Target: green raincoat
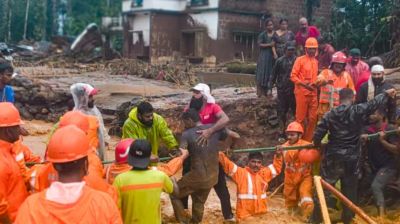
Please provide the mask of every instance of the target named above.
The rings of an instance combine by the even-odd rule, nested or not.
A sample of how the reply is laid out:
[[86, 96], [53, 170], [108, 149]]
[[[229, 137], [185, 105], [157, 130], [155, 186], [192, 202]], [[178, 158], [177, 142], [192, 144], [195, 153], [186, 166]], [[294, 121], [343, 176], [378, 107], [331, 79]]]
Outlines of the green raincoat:
[[168, 149], [172, 149], [178, 147], [178, 144], [172, 132], [168, 127], [167, 123], [164, 118], [154, 112], [153, 117], [153, 123], [152, 127], [148, 127], [143, 124], [138, 120], [137, 115], [137, 108], [133, 108], [129, 114], [128, 119], [124, 123], [122, 130], [122, 138], [147, 139], [151, 143], [152, 149], [152, 155], [158, 155], [159, 143], [160, 145], [160, 138], [168, 148]]

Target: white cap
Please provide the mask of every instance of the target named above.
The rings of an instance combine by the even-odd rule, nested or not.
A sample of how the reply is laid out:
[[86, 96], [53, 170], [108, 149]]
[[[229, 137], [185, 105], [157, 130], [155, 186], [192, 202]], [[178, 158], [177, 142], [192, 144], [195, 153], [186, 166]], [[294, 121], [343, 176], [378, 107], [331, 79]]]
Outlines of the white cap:
[[204, 97], [206, 98], [208, 104], [209, 103], [215, 103], [215, 98], [211, 95], [210, 91], [210, 87], [206, 84], [202, 83], [200, 83], [198, 84], [192, 88], [190, 89], [192, 90], [196, 90], [200, 92], [203, 96]]
[[377, 73], [384, 72], [384, 67], [383, 66], [378, 64], [379, 65], [374, 65], [371, 69], [371, 73]]

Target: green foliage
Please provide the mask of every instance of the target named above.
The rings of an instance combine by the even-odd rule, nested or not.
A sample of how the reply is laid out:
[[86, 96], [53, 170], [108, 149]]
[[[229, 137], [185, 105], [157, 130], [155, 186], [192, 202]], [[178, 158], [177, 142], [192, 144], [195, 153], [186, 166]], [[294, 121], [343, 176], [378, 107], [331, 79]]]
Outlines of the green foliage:
[[[121, 11], [122, 0], [67, 0], [66, 12], [67, 18], [65, 26], [65, 35], [75, 36], [79, 34], [87, 25], [93, 22], [101, 26], [101, 18], [104, 16], [118, 16]], [[58, 14], [62, 1], [60, 0], [30, 0], [27, 28], [27, 40], [46, 40], [50, 39], [52, 35], [56, 34]], [[0, 0], [0, 41], [4, 41], [17, 42], [23, 39], [24, 26], [27, 0]], [[11, 36], [9, 41], [8, 37], [8, 25], [10, 22], [10, 30]], [[9, 14], [11, 11], [11, 18], [9, 18]]]
[[231, 63], [226, 65], [227, 67], [227, 72], [234, 73], [252, 74], [255, 74], [256, 68], [256, 64], [248, 64], [242, 63], [236, 62], [238, 63]]
[[338, 50], [346, 48], [348, 49], [356, 47], [361, 49], [362, 53], [367, 56], [380, 54], [389, 50], [390, 46], [389, 44], [390, 34], [389, 23], [391, 19], [390, 15], [393, 8], [394, 0], [337, 0], [333, 9], [333, 14], [331, 28], [330, 32], [324, 33], [324, 38], [331, 39], [334, 45]]

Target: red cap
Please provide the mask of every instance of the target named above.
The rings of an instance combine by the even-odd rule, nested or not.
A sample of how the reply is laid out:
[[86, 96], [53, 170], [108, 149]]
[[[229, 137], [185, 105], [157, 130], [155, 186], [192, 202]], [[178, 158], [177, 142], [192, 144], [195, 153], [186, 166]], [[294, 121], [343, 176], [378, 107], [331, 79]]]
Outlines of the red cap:
[[88, 84], [87, 83], [84, 87], [85, 90], [88, 95], [95, 95], [97, 94], [99, 90], [94, 88], [94, 87]]
[[128, 153], [129, 155], [129, 150], [130, 146], [134, 141], [133, 139], [127, 138], [129, 139], [124, 139], [120, 141], [117, 145], [115, 149], [115, 159], [117, 163], [127, 163]]

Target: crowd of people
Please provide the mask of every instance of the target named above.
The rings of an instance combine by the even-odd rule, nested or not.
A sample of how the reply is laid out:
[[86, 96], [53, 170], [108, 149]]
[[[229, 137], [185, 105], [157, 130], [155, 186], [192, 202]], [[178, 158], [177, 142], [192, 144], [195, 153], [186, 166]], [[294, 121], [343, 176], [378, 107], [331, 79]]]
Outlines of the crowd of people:
[[[169, 194], [176, 220], [180, 223], [202, 223], [205, 203], [213, 187], [220, 200], [222, 214], [226, 222], [241, 222], [249, 217], [268, 213], [267, 193], [269, 182], [283, 172], [285, 206], [292, 212], [298, 212], [305, 222], [322, 223], [319, 201], [313, 191], [313, 175], [320, 175], [322, 179], [333, 185], [339, 182], [342, 193], [356, 204], [359, 193], [357, 188], [365, 163], [370, 165], [373, 177], [370, 184], [380, 216], [385, 214], [385, 204], [384, 189], [387, 184], [397, 178], [400, 143], [397, 134], [387, 136], [384, 131], [396, 129], [396, 90], [385, 79], [384, 67], [380, 58], [372, 58], [368, 64], [362, 61], [360, 49], [351, 49], [348, 56], [343, 52], [334, 52], [332, 46], [319, 40], [320, 33], [316, 27], [310, 26], [305, 18], [300, 18], [301, 29], [297, 34], [287, 30], [287, 19], [280, 20], [280, 29], [274, 32], [272, 21], [266, 20], [266, 31], [260, 35], [259, 42], [261, 49], [257, 71], [257, 94], [269, 95], [273, 86], [277, 88], [278, 110], [281, 122], [281, 144], [277, 146], [272, 163], [265, 167], [262, 152], [249, 152], [247, 167], [241, 167], [230, 160], [228, 154], [240, 135], [228, 128], [229, 118], [213, 97], [209, 86], [202, 82], [191, 88], [192, 96], [181, 115], [175, 118], [183, 121], [184, 129], [178, 141], [163, 117], [157, 113], [149, 102], [143, 101], [131, 110], [122, 128], [122, 139], [115, 148], [115, 162], [104, 167], [104, 151], [109, 142], [101, 114], [95, 105], [96, 89], [88, 83], [74, 83], [70, 89], [74, 102], [74, 108], [63, 115], [50, 135], [44, 158], [34, 155], [23, 142], [23, 123], [18, 110], [13, 104], [15, 100], [12, 88], [9, 84], [13, 74], [13, 68], [6, 60], [0, 62], [0, 223], [162, 223], [160, 196], [162, 192]], [[233, 213], [226, 181], [227, 175], [236, 185], [236, 214]], [[173, 158], [166, 163], [159, 163], [159, 150], [162, 144], [168, 149]], [[342, 222], [351, 223], [355, 213], [343, 206]], [[328, 194], [328, 205], [335, 209], [337, 202]], [[183, 176], [177, 181], [171, 177], [181, 170]], [[192, 212], [188, 213], [188, 197], [192, 197]], [[379, 133], [379, 138], [370, 138], [368, 134]], [[300, 149], [285, 150], [286, 146], [295, 146]], [[290, 119], [288, 112], [293, 112], [293, 121], [287, 124]], [[296, 57], [301, 51], [303, 55]]]

